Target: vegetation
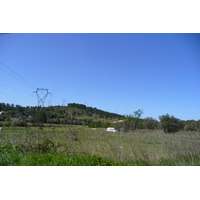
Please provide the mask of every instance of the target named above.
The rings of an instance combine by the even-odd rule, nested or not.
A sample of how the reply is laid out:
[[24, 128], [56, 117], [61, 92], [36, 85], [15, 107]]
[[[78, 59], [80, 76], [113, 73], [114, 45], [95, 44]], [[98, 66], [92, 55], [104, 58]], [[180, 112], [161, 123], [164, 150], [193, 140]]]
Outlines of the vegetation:
[[[49, 152], [37, 153], [33, 151], [31, 152], [26, 153], [21, 149], [21, 145], [13, 145], [9, 143], [1, 143], [0, 146], [0, 165], [3, 166], [101, 166], [111, 166], [122, 165], [122, 163], [106, 159], [103, 158], [97, 155], [87, 156], [82, 155], [78, 156], [71, 156], [63, 154], [60, 153], [60, 154], [52, 150]], [[44, 147], [46, 150], [46, 145]]]
[[14, 106], [12, 103], [12, 105], [3, 103], [0, 103], [0, 111], [4, 111], [4, 114], [0, 115], [0, 126], [27, 126], [27, 123], [31, 123], [35, 126], [41, 126], [45, 123], [52, 124], [59, 124], [82, 125], [87, 125], [91, 124], [91, 127], [96, 126], [96, 122], [100, 122], [101, 127], [105, 127], [104, 122], [108, 122], [113, 120], [116, 121], [124, 116], [113, 113], [106, 112], [96, 108], [88, 107], [84, 105], [80, 104], [72, 103], [67, 106], [53, 106], [41, 108], [42, 107], [23, 107], [19, 105]]
[[[124, 116], [107, 112], [80, 104], [68, 104], [68, 106], [52, 106], [43, 108], [39, 107], [22, 107], [18, 105], [14, 106], [9, 104], [0, 103], [0, 127], [2, 127], [0, 135], [0, 165], [30, 166], [35, 165], [57, 166], [61, 165], [86, 166], [134, 166], [143, 165], [147, 166], [168, 165], [200, 165], [200, 121], [190, 120], [183, 121], [168, 114], [160, 116], [158, 121], [151, 117], [141, 118], [143, 111], [139, 109], [132, 114]], [[110, 133], [106, 131], [106, 127], [115, 127], [117, 132]], [[38, 129], [37, 126], [42, 126], [44, 129]]]
[[19, 105], [0, 103], [0, 111], [4, 113], [0, 115], [0, 127], [10, 127], [10, 126], [14, 127], [18, 126], [22, 127], [33, 126], [45, 126], [45, 124], [50, 126], [73, 125], [78, 125], [87, 126], [91, 128], [98, 128], [115, 127], [117, 131], [122, 131], [126, 132], [138, 129], [163, 129], [167, 133], [171, 133], [179, 131], [179, 130], [194, 131], [200, 130], [200, 120], [197, 121], [193, 120], [188, 120], [184, 121], [169, 115], [170, 114], [163, 115], [159, 117], [160, 122], [153, 118], [149, 117], [142, 119], [143, 110], [139, 109], [132, 114], [128, 115], [121, 115], [113, 113], [106, 112], [96, 108], [88, 107], [86, 105], [74, 103], [69, 103], [68, 106], [51, 106], [42, 108], [40, 107], [23, 107]]
[[165, 133], [168, 133], [177, 132], [182, 129], [183, 129], [184, 125], [182, 121], [180, 119], [173, 117], [175, 116], [171, 116], [168, 114], [164, 115], [159, 117], [159, 118], [161, 122], [161, 126], [164, 130]]
[[146, 117], [148, 118], [144, 118], [143, 123], [143, 125], [145, 129], [149, 129], [153, 130], [154, 129], [158, 129], [158, 126], [159, 124], [157, 120], [152, 118], [153, 117]]
[[129, 115], [125, 115], [124, 118], [123, 123], [119, 123], [115, 124], [115, 129], [119, 131], [122, 131], [127, 132], [131, 130], [140, 129], [144, 128], [143, 127], [143, 120], [141, 119], [140, 118], [143, 113], [143, 111], [139, 109], [140, 110], [135, 111], [133, 115], [131, 114]]
[[65, 126], [61, 127], [57, 127], [53, 131], [50, 127], [46, 127], [42, 130], [38, 130], [34, 127], [30, 128], [23, 128], [7, 127], [1, 132], [0, 139], [0, 165], [31, 166], [67, 166], [136, 166], [187, 166], [185, 165], [194, 166], [200, 165], [200, 133], [196, 131], [182, 131], [172, 134], [166, 134], [161, 130], [139, 130], [139, 129], [125, 133], [109, 133], [102, 129], [93, 130], [89, 128], [82, 129], [80, 126]]

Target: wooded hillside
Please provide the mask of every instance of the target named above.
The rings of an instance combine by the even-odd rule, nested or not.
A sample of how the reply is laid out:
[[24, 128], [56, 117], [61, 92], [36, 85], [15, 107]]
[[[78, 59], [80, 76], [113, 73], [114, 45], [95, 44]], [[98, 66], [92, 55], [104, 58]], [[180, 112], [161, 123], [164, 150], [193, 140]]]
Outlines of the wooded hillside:
[[11, 125], [25, 125], [28, 123], [32, 123], [32, 125], [42, 125], [43, 123], [56, 124], [64, 124], [83, 125], [81, 124], [88, 125], [94, 122], [109, 122], [118, 120], [124, 117], [118, 114], [112, 113], [98, 109], [94, 107], [88, 107], [82, 104], [73, 103], [69, 103], [68, 106], [58, 106], [40, 107], [34, 106], [36, 107], [26, 106], [28, 107], [23, 107], [19, 105], [0, 103], [0, 125], [10, 126]]

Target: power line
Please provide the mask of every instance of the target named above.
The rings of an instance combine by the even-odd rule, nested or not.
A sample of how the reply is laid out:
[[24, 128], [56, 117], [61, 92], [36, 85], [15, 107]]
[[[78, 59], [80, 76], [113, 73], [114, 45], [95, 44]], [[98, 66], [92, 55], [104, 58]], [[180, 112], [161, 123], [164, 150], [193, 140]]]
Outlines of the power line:
[[[44, 120], [44, 111], [43, 106], [44, 108], [44, 103], [48, 95], [48, 94], [52, 94], [48, 92], [48, 89], [41, 88], [37, 88], [37, 90], [33, 92], [36, 93], [38, 101], [38, 107], [40, 107], [40, 112], [42, 113], [42, 117], [41, 122], [43, 126]], [[43, 94], [39, 94], [40, 90], [42, 93]], [[44, 91], [44, 95], [43, 93]]]
[[48, 108], [50, 106], [51, 102], [51, 100], [48, 100]]
[[[13, 77], [24, 84], [28, 85], [26, 84], [26, 83], [14, 76], [8, 72], [1, 68], [0, 67], [1, 70]], [[30, 86], [30, 85], [27, 86], [31, 87]]]
[[4, 93], [2, 92], [0, 92], [0, 93], [13, 98], [14, 99], [22, 100], [23, 101], [22, 99], [15, 97], [12, 96]]
[[59, 106], [60, 104], [61, 103], [57, 102], [53, 97], [52, 100], [53, 101]]
[[[1, 70], [13, 77], [19, 81], [25, 84], [23, 81], [14, 76], [8, 72], [1, 68], [0, 67]], [[29, 85], [28, 84], [28, 86], [29, 86]]]
[[10, 50], [1, 42], [0, 43], [13, 57], [27, 70], [38, 82], [39, 80], [28, 70], [22, 63]]
[[[11, 98], [12, 98], [12, 101], [15, 100], [13, 101], [18, 100], [19, 101], [20, 99], [20, 105], [21, 103], [22, 102], [27, 103], [27, 101], [24, 101], [24, 100], [10, 95], [2, 92], [0, 92], [0, 94], [2, 94]], [[13, 104], [16, 104], [14, 101]]]
[[[15, 74], [19, 77], [24, 81], [29, 84], [29, 86], [33, 87], [35, 90], [36, 87], [32, 84], [26, 80], [22, 77], [9, 67], [1, 61], [0, 62], [2, 65], [3, 65]], [[14, 77], [14, 76], [7, 72], [1, 68], [3, 71]], [[19, 80], [19, 79], [15, 77], [15, 78]], [[23, 83], [24, 83], [24, 82], [23, 81]]]
[[[44, 107], [44, 103], [46, 98], [48, 95], [48, 94], [52, 94], [48, 92], [48, 89], [39, 88], [38, 87], [36, 91], [33, 92], [36, 93], [38, 101], [38, 108], [39, 106]], [[43, 95], [39, 94], [39, 90], [40, 92], [41, 90]], [[46, 94], [43, 94], [43, 90], [45, 93]]]
[[24, 92], [9, 86], [2, 83], [0, 83], [0, 84], [4, 86], [12, 89], [23, 93], [29, 95], [31, 94], [29, 94]]

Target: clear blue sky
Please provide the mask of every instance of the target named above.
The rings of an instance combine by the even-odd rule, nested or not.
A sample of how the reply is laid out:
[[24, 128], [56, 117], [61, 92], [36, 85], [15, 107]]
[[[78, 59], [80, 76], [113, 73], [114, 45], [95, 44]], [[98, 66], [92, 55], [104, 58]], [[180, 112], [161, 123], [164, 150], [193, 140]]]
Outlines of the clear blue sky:
[[52, 96], [48, 96], [45, 102], [45, 106], [52, 105], [62, 105], [65, 98], [65, 106], [68, 103], [78, 103], [115, 113], [122, 114], [130, 114], [139, 109], [145, 111], [141, 118], [148, 117], [152, 117], [158, 119], [158, 117], [167, 113], [183, 120], [191, 119], [200, 120], [200, 34], [107, 34], [67, 34], [63, 33], [59, 34], [52, 34], [12, 34], [0, 35], [0, 102], [18, 104], [24, 106], [37, 106], [37, 101], [36, 94], [32, 92], [39, 88], [43, 88], [48, 89]]

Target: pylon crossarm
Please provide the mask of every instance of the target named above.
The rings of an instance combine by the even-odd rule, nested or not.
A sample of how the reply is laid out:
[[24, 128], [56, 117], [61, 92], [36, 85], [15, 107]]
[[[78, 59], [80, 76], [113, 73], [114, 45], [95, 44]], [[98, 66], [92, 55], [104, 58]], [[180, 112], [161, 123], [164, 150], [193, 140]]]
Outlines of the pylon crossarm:
[[[38, 106], [44, 107], [44, 103], [46, 99], [46, 96], [47, 98], [48, 94], [52, 94], [48, 92], [48, 89], [39, 88], [38, 87], [36, 91], [33, 92], [36, 93], [38, 101]], [[41, 92], [46, 91], [46, 92], [45, 96], [44, 94], [42, 98], [40, 93], [39, 95], [39, 91], [43, 91]]]

